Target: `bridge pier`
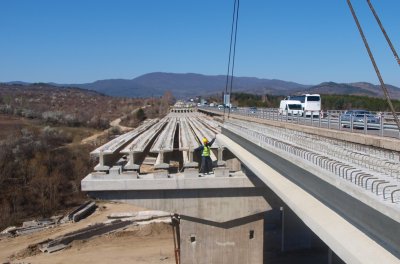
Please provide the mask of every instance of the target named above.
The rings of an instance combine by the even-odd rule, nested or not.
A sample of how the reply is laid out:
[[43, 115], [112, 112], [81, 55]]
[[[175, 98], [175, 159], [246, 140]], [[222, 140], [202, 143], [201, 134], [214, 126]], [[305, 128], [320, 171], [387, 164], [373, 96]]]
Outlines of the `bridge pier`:
[[82, 182], [82, 189], [88, 191], [91, 197], [95, 198], [127, 203], [146, 208], [164, 211], [180, 215], [180, 263], [186, 263], [207, 264], [211, 263], [226, 264], [236, 263], [247, 264], [263, 264], [264, 220], [265, 212], [272, 209], [263, 196], [263, 189], [258, 187], [243, 174], [239, 175], [235, 174], [227, 177], [192, 178], [182, 177], [171, 178], [133, 179], [120, 178], [107, 180], [106, 175], [100, 179], [89, 175]]
[[216, 223], [202, 219], [181, 217], [180, 224], [180, 249], [181, 253], [180, 255], [181, 263], [195, 263], [199, 264], [220, 263], [263, 263], [263, 252], [264, 226], [263, 214], [257, 214], [244, 219], [235, 219], [225, 223]]

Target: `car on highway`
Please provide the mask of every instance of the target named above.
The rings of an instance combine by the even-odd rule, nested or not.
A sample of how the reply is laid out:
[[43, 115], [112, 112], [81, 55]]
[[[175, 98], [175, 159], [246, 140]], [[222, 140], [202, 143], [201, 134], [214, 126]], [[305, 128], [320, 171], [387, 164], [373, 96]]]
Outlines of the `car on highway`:
[[251, 114], [255, 114], [257, 112], [257, 108], [255, 107], [251, 107], [250, 106], [249, 111]]
[[238, 110], [239, 109], [235, 106], [231, 106], [230, 109], [231, 112], [237, 112]]
[[360, 128], [364, 128], [364, 123], [366, 118], [367, 124], [380, 124], [380, 118], [369, 111], [365, 110], [349, 110], [344, 113], [344, 114], [340, 115], [340, 121], [342, 125], [342, 127], [350, 127], [353, 123], [353, 127]]

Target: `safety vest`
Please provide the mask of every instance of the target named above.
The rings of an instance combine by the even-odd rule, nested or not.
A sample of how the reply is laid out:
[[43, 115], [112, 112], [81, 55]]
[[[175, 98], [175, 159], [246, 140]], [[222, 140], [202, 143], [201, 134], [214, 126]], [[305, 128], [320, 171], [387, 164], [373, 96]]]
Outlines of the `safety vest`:
[[205, 145], [204, 146], [202, 156], [210, 156], [210, 147]]

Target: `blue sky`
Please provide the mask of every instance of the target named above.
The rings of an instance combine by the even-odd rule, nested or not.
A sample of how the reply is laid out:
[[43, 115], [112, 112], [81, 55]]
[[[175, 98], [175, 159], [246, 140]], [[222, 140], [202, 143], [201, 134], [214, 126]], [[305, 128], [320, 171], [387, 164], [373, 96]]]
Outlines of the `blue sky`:
[[[131, 79], [150, 72], [195, 73], [210, 75], [225, 75], [227, 71], [233, 0], [117, 0], [113, 1], [97, 0], [0, 0], [0, 81], [13, 81], [73, 83], [90, 82], [101, 79], [118, 78]], [[366, 81], [378, 84], [376, 76], [345, 0], [309, 0], [305, 1], [291, 0], [241, 0], [234, 75], [291, 81], [307, 84], [317, 84], [324, 81], [347, 82]], [[400, 70], [375, 21], [365, 0], [352, 1], [386, 83], [400, 86]], [[395, 47], [400, 53], [400, 15], [400, 0], [371, 0]]]

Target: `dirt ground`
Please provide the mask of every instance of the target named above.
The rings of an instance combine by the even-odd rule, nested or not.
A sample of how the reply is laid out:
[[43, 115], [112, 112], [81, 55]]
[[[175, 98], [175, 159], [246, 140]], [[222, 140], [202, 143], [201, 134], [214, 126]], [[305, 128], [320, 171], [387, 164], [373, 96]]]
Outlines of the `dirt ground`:
[[147, 225], [132, 225], [125, 229], [109, 234], [91, 238], [87, 240], [75, 241], [71, 243], [69, 248], [53, 253], [43, 253], [37, 249], [36, 244], [85, 227], [91, 224], [107, 221], [107, 215], [114, 213], [131, 212], [147, 210], [133, 205], [105, 202], [97, 203], [98, 207], [96, 211], [90, 216], [77, 223], [67, 223], [32, 234], [20, 236], [12, 238], [0, 238], [0, 263], [20, 264], [35, 263], [48, 264], [61, 263], [117, 263], [122, 264], [126, 263], [149, 264], [157, 263], [170, 264], [175, 263], [173, 238], [172, 229], [169, 224], [161, 223], [154, 223]]

